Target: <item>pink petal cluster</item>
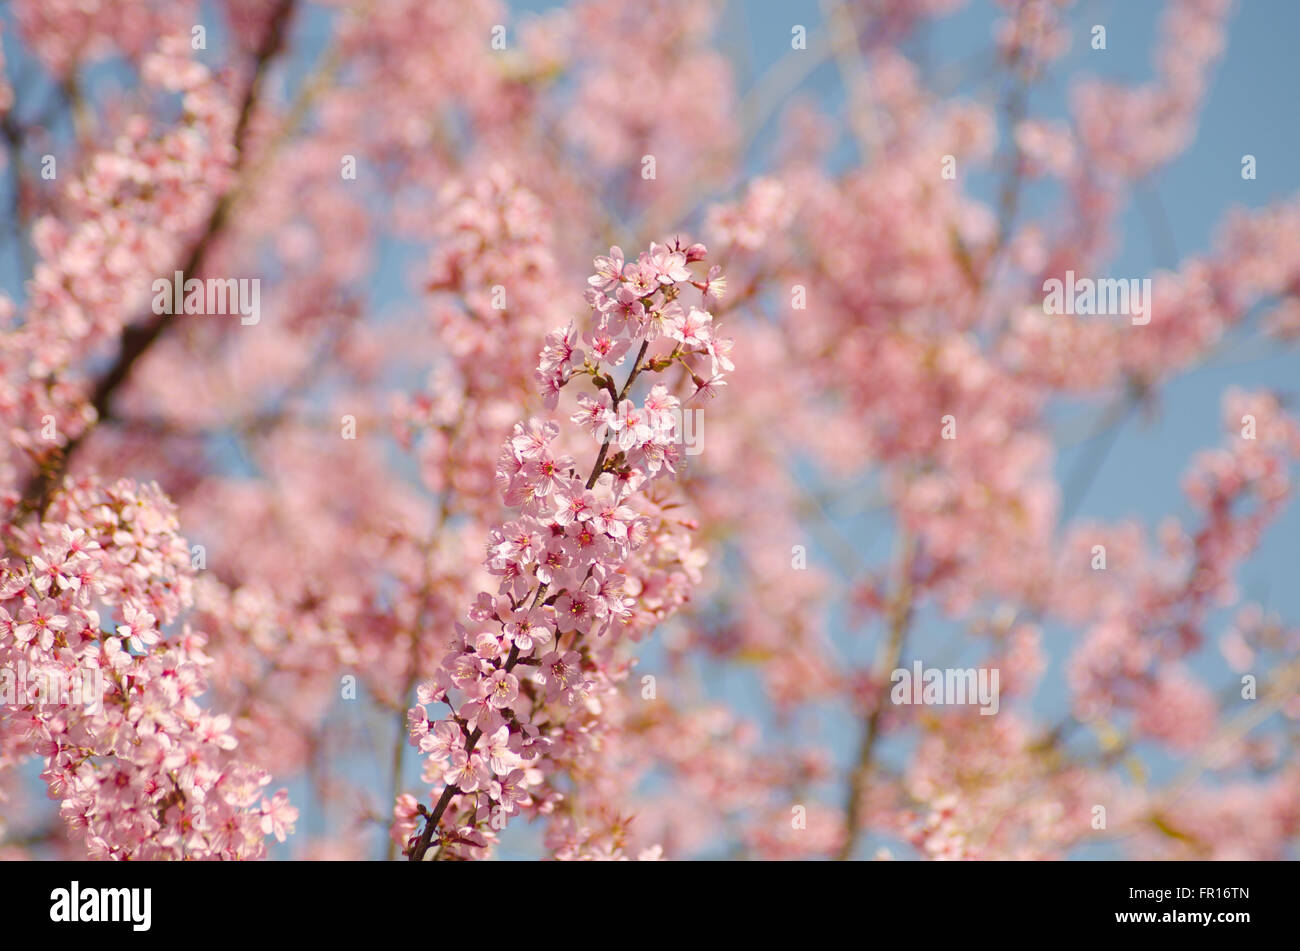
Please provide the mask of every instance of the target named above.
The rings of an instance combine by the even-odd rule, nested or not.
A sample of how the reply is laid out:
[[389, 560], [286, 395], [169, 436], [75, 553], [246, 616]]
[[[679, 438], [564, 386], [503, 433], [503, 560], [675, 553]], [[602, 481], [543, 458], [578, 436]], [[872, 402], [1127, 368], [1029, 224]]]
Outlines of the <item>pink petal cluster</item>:
[[[491, 532], [485, 568], [499, 580], [496, 592], [481, 591], [454, 637], [435, 677], [419, 687], [419, 705], [409, 711], [411, 741], [426, 755], [424, 779], [442, 790], [422, 836], [407, 842], [412, 857], [424, 858], [435, 836], [438, 857], [474, 857], [489, 847], [508, 818], [531, 806], [552, 813], [564, 799], [547, 778], [589, 741], [571, 730], [585, 713], [594, 715], [614, 673], [607, 665], [612, 648], [624, 639], [641, 637], [649, 621], [660, 621], [671, 611], [658, 587], [683, 584], [659, 578], [636, 560], [646, 547], [671, 551], [659, 511], [645, 502], [660, 495], [659, 483], [674, 476], [682, 459], [675, 415], [681, 404], [664, 383], [655, 384], [640, 405], [628, 398], [637, 376], [682, 367], [699, 392], [704, 388], [693, 365], [708, 368], [713, 389], [722, 384], [730, 341], [714, 336], [712, 314], [681, 299], [696, 281], [689, 266], [706, 258], [704, 245], [669, 245], [654, 244], [634, 262], [626, 262], [617, 246], [595, 260], [588, 298], [594, 319], [582, 337], [574, 324], [549, 333], [536, 372], [550, 408], [576, 376], [590, 376], [599, 396], [580, 395], [570, 421], [588, 433], [598, 453], [585, 476], [571, 457], [557, 452], [558, 423], [536, 418], [516, 425], [498, 457], [497, 481], [505, 503], [520, 515]], [[620, 389], [610, 373], [633, 346], [639, 348]], [[411, 830], [411, 804], [398, 802], [396, 830]], [[431, 719], [429, 705], [449, 706], [450, 717]], [[666, 354], [650, 356], [655, 340]]]
[[[298, 814], [283, 791], [264, 799], [270, 773], [236, 759], [230, 715], [209, 713], [197, 701], [209, 688], [205, 638], [181, 618], [192, 601], [193, 573], [189, 548], [177, 531], [176, 511], [154, 485], [137, 488], [124, 481], [107, 487], [90, 481], [69, 486], [40, 523], [10, 536], [10, 554], [0, 560], [0, 668], [44, 677], [47, 684], [85, 684], [76, 694], [8, 697], [2, 708], [7, 728], [0, 735], [0, 765], [34, 755], [44, 760], [42, 778], [74, 838], [83, 841], [90, 857], [112, 859], [244, 859], [264, 856], [267, 835], [284, 842]], [[95, 676], [102, 678], [103, 698], [90, 695]]]

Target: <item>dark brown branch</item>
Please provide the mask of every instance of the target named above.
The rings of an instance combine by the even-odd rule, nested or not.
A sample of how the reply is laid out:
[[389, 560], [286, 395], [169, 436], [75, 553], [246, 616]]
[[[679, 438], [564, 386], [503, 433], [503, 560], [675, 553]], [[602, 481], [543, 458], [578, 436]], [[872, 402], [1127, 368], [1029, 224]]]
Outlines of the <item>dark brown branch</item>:
[[[169, 315], [151, 315], [147, 321], [128, 325], [122, 330], [118, 355], [114, 363], [95, 385], [90, 398], [98, 423], [112, 418], [112, 404], [116, 393], [129, 377], [135, 364], [157, 341], [168, 325]], [[253, 69], [243, 96], [233, 138], [236, 155], [234, 168], [237, 177], [247, 158], [247, 137], [251, 119], [256, 109], [267, 68], [282, 46], [296, 0], [279, 0], [255, 53]], [[69, 440], [63, 451], [29, 480], [19, 507], [19, 517], [31, 512], [43, 513], [50, 503], [52, 493], [67, 471], [72, 457], [93, 429], [93, 423]], [[223, 194], [216, 203], [199, 238], [179, 270], [186, 274], [200, 272], [211, 250], [227, 223], [238, 189], [236, 185]]]

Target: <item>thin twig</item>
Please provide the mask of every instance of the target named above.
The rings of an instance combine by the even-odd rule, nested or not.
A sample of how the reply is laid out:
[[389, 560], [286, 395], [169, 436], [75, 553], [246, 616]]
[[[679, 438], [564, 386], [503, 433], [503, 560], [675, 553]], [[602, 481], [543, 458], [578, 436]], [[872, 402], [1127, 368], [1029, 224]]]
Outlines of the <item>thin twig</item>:
[[[835, 857], [839, 862], [851, 858], [860, 835], [862, 801], [872, 770], [872, 763], [880, 729], [880, 724], [890, 691], [885, 686], [870, 713], [865, 725], [856, 763], [851, 774], [845, 808], [845, 826], [841, 845]], [[897, 585], [889, 610], [887, 639], [881, 646], [874, 667], [875, 673], [889, 683], [889, 675], [898, 665], [913, 611], [912, 566], [915, 554], [912, 536], [903, 529]]]

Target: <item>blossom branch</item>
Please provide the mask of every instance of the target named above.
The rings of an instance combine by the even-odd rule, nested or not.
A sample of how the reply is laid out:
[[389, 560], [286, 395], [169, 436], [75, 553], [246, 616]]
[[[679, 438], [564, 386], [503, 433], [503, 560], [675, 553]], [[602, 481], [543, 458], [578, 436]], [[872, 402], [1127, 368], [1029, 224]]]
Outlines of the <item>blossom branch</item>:
[[[596, 261], [587, 298], [598, 319], [582, 339], [596, 359], [588, 360], [573, 326], [549, 334], [537, 374], [547, 406], [556, 407], [560, 392], [574, 375], [590, 375], [601, 400], [578, 396], [579, 410], [571, 417], [601, 441], [588, 477], [577, 478], [570, 458], [550, 449], [559, 427], [536, 420], [518, 425], [499, 457], [498, 476], [507, 504], [521, 508], [524, 517], [493, 532], [487, 567], [502, 578], [496, 598], [483, 591], [469, 612], [473, 630], [457, 625], [458, 646], [448, 654], [435, 680], [417, 691], [421, 705], [410, 711], [411, 739], [430, 755], [425, 774], [445, 781], [431, 813], [407, 804], [408, 815], [424, 815], [424, 826], [407, 851], [410, 861], [425, 860], [445, 815], [458, 795], [475, 795], [470, 823], [442, 842], [440, 858], [451, 845], [457, 853], [473, 854], [489, 844], [480, 827], [490, 818], [493, 831], [503, 827], [506, 817], [533, 803], [530, 775], [543, 760], [561, 771], [565, 729], [560, 717], [610, 677], [583, 640], [589, 634], [616, 639], [636, 622], [623, 586], [635, 569], [634, 552], [651, 539], [651, 519], [633, 509], [643, 486], [675, 473], [681, 454], [677, 419], [680, 403], [662, 382], [653, 388], [640, 408], [627, 399], [642, 371], [662, 372], [680, 361], [699, 392], [710, 394], [723, 385], [722, 372], [730, 369], [730, 342], [714, 335], [712, 314], [680, 303], [682, 288], [695, 282], [687, 265], [705, 258], [704, 246], [651, 245], [635, 262], [626, 262], [617, 247]], [[626, 379], [616, 392], [601, 363], [617, 366], [634, 343], [638, 348]], [[435, 701], [452, 706], [453, 716], [432, 726], [422, 705]], [[647, 361], [650, 345], [661, 337], [674, 342], [671, 354]], [[521, 666], [531, 667], [530, 682], [520, 683], [514, 672]], [[452, 705], [452, 689], [465, 696], [459, 708]], [[709, 370], [691, 366], [690, 359], [709, 362]], [[491, 749], [479, 749], [486, 736]]]
[[[115, 394], [129, 377], [135, 364], [153, 345], [172, 321], [168, 314], [152, 314], [146, 322], [128, 324], [121, 332], [118, 355], [111, 367], [98, 379], [89, 399], [97, 423], [111, 419]], [[248, 129], [257, 105], [267, 68], [281, 48], [297, 0], [278, 0], [256, 52], [252, 72], [242, 97], [233, 137], [235, 153], [234, 172], [239, 173], [246, 158]], [[94, 423], [88, 423], [84, 429], [69, 439], [62, 452], [34, 474], [28, 482], [17, 510], [20, 515], [47, 510], [53, 490], [66, 472], [74, 455], [93, 429]], [[209, 253], [226, 225], [238, 191], [232, 188], [221, 195], [215, 204], [196, 243], [180, 269], [184, 274], [195, 274], [202, 270]]]

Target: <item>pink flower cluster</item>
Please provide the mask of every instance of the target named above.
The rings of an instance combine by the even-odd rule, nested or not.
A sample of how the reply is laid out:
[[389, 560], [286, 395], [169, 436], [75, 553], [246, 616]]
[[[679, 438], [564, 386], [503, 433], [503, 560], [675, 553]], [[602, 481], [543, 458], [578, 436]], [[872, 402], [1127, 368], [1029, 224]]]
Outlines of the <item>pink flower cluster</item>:
[[1284, 412], [1276, 396], [1266, 392], [1249, 393], [1233, 388], [1224, 396], [1225, 447], [1198, 455], [1185, 478], [1185, 493], [1203, 522], [1193, 534], [1172, 523], [1162, 529], [1157, 556], [1151, 569], [1131, 571], [1136, 578], [1125, 602], [1094, 601], [1092, 623], [1070, 660], [1069, 675], [1079, 716], [1090, 718], [1132, 708], [1139, 731], [1177, 748], [1194, 749], [1204, 743], [1215, 725], [1215, 708], [1212, 690], [1180, 665], [1202, 643], [1202, 630], [1211, 611], [1236, 600], [1234, 572], [1259, 545], [1269, 524], [1277, 518], [1290, 493], [1290, 469], [1300, 454], [1300, 426]]
[[[434, 678], [418, 688], [418, 705], [409, 712], [410, 738], [426, 756], [425, 781], [446, 784], [421, 838], [408, 840], [408, 854], [423, 859], [437, 831], [439, 857], [479, 856], [509, 817], [534, 804], [547, 769], [565, 757], [567, 712], [589, 707], [610, 674], [594, 641], [615, 642], [632, 632], [639, 611], [655, 599], [651, 572], [637, 572], [635, 553], [663, 531], [657, 520], [637, 508], [661, 479], [674, 476], [681, 461], [677, 428], [681, 402], [664, 382], [655, 384], [639, 406], [628, 396], [639, 374], [681, 367], [699, 392], [712, 393], [723, 384], [731, 341], [715, 336], [712, 314], [698, 306], [684, 307], [681, 296], [689, 284], [699, 291], [704, 305], [721, 295], [721, 276], [716, 266], [701, 280], [688, 267], [706, 257], [703, 245], [654, 245], [635, 262], [627, 263], [618, 247], [596, 261], [587, 296], [596, 320], [581, 339], [574, 325], [548, 334], [537, 373], [550, 407], [557, 406], [561, 390], [577, 375], [591, 376], [598, 398], [581, 395], [571, 420], [594, 437], [599, 451], [588, 475], [581, 475], [572, 457], [557, 450], [558, 424], [536, 419], [517, 425], [500, 452], [496, 477], [506, 503], [521, 514], [490, 533], [486, 568], [500, 579], [497, 592], [478, 594]], [[395, 810], [397, 834], [411, 834], [419, 807], [400, 799]], [[635, 344], [640, 347], [621, 389], [609, 374]], [[435, 722], [425, 708], [436, 702], [452, 708], [452, 716]], [[455, 819], [446, 830], [437, 825], [450, 805]], [[559, 796], [548, 790], [543, 811], [553, 811]], [[647, 357], [655, 340], [666, 353]]]
[[[210, 213], [219, 193], [231, 183], [232, 154], [227, 146], [237, 115], [209, 70], [192, 59], [188, 37], [166, 36], [143, 64], [142, 77], [153, 88], [182, 94], [185, 116], [177, 126], [159, 128], [145, 115], [133, 115], [111, 145], [86, 157], [82, 173], [70, 182], [59, 215], [43, 216], [34, 222], [31, 239], [40, 259], [27, 286], [27, 307], [23, 314], [0, 295], [0, 414], [14, 446], [41, 463], [52, 448], [94, 424], [94, 412], [87, 402], [74, 368], [89, 354], [95, 354], [147, 306], [150, 283], [173, 266], [177, 236], [191, 233]], [[60, 438], [56, 444], [35, 437], [52, 417]], [[0, 458], [0, 474], [6, 487], [15, 480], [9, 477], [10, 458]]]
[[263, 857], [267, 834], [283, 842], [298, 815], [282, 789], [269, 800], [261, 796], [270, 774], [232, 759], [231, 717], [207, 713], [196, 700], [207, 688], [205, 638], [184, 623], [174, 637], [164, 632], [192, 601], [191, 553], [178, 533], [173, 506], [153, 484], [139, 489], [125, 481], [107, 487], [85, 479], [59, 495], [44, 522], [10, 533], [10, 554], [0, 561], [0, 668], [51, 684], [92, 684], [91, 671], [102, 677], [103, 697], [93, 697], [88, 686], [73, 698], [13, 696], [15, 703], [0, 703], [7, 727], [0, 735], [0, 767], [36, 754], [46, 762], [41, 775], [74, 837], [83, 839], [92, 859], [239, 859]]
[[[681, 303], [679, 285], [690, 284], [702, 292], [705, 305], [722, 297], [726, 285], [719, 266], [712, 267], [704, 280], [694, 279], [687, 265], [702, 259], [706, 252], [701, 243], [685, 247], [654, 244], [634, 262], [625, 261], [621, 248], [612, 247], [608, 256], [596, 257], [586, 297], [599, 319], [581, 338], [595, 360], [595, 366], [585, 361], [586, 351], [578, 347], [579, 335], [573, 325], [548, 334], [537, 374], [546, 406], [552, 409], [575, 369], [583, 369], [605, 386], [601, 398], [605, 403], [584, 401], [582, 416], [574, 421], [598, 428], [608, 424], [620, 433], [620, 447], [626, 451], [631, 441], [639, 440], [653, 420], [661, 421], [678, 405], [661, 393], [646, 403], [647, 416], [629, 424], [625, 401], [610, 402], [615, 395], [611, 380], [599, 374], [599, 365], [621, 366], [630, 347], [639, 340], [648, 345], [662, 337], [677, 343], [663, 367], [677, 361], [685, 368], [698, 392], [710, 398], [724, 385], [723, 374], [735, 368], [729, 358], [731, 340], [714, 336], [712, 315], [705, 309]], [[692, 361], [690, 357], [708, 357], [708, 371], [703, 371], [703, 361]]]

